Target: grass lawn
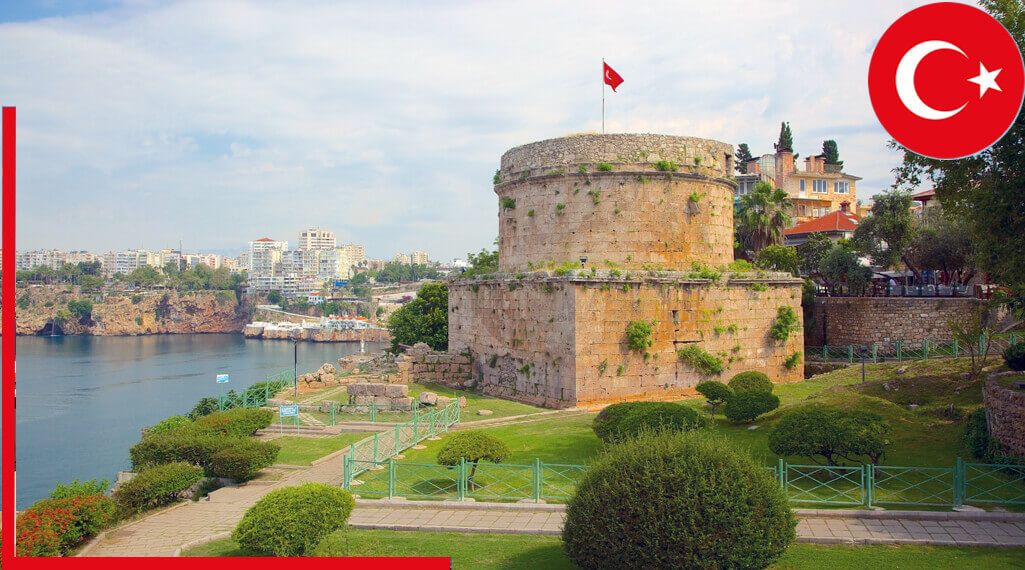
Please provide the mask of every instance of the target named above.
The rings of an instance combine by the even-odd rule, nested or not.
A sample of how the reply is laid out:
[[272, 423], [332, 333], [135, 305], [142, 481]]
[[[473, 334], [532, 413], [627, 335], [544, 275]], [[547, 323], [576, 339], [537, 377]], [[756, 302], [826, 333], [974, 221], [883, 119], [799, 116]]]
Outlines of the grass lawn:
[[309, 465], [312, 461], [344, 448], [352, 443], [373, 435], [369, 433], [344, 433], [328, 438], [308, 438], [289, 436], [271, 441], [281, 447], [276, 463], [290, 465]]
[[[454, 569], [571, 569], [576, 567], [565, 557], [560, 537], [527, 535], [450, 533], [347, 529], [330, 534], [311, 554], [318, 556], [404, 556], [451, 557]], [[863, 546], [794, 544], [773, 568], [783, 569], [804, 568], [858, 569], [871, 567], [933, 570], [943, 568], [985, 568], [989, 570], [1020, 568], [1025, 564], [1025, 548], [979, 548], [907, 545], [873, 545]], [[209, 543], [185, 552], [183, 556], [248, 556], [229, 539]]]

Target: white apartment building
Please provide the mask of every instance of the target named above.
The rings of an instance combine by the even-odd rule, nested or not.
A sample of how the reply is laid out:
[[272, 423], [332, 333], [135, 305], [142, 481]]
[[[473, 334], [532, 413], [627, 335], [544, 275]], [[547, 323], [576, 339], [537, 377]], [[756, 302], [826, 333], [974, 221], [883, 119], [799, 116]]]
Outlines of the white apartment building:
[[104, 276], [109, 278], [118, 273], [127, 275], [139, 267], [150, 266], [154, 266], [159, 269], [160, 255], [157, 253], [150, 252], [143, 250], [128, 250], [126, 251], [113, 251], [104, 253], [102, 257], [102, 264]]
[[337, 248], [335, 236], [332, 231], [315, 228], [300, 231], [297, 250], [308, 250], [331, 249]]
[[411, 254], [411, 259], [413, 264], [426, 265], [429, 261], [427, 252], [421, 251], [412, 251]]
[[98, 255], [85, 251], [73, 251], [65, 254], [65, 262], [73, 264], [84, 263], [90, 263], [98, 261]]
[[365, 246], [361, 244], [344, 244], [338, 247], [344, 248], [347, 250], [350, 266], [359, 266], [366, 260], [365, 251]]
[[339, 247], [340, 248], [328, 249], [319, 251], [318, 266], [318, 277], [324, 280], [345, 280], [349, 278], [351, 265], [347, 248]]
[[66, 254], [58, 250], [38, 250], [34, 251], [16, 253], [16, 270], [30, 270], [38, 266], [45, 266], [54, 269], [60, 268], [65, 262], [66, 258]]
[[411, 259], [409, 255], [403, 254], [400, 253], [393, 257], [392, 262], [402, 264], [410, 264]]

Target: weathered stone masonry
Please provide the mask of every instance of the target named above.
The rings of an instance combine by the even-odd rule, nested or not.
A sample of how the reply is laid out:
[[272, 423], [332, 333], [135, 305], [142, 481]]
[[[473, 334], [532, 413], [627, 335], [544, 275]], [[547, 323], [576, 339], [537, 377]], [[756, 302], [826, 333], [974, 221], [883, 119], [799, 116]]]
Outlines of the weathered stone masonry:
[[[629, 399], [670, 399], [689, 391], [701, 380], [720, 377], [703, 375], [677, 356], [677, 350], [692, 343], [724, 362], [723, 381], [743, 370], [762, 370], [776, 382], [801, 380], [803, 340], [799, 332], [780, 342], [768, 335], [780, 307], [790, 307], [800, 317], [800, 282], [787, 274], [709, 272], [708, 267], [722, 267], [732, 262], [732, 146], [709, 140], [658, 135], [588, 135], [539, 142], [510, 150], [503, 156], [498, 194], [500, 274], [451, 282], [449, 298], [449, 352], [471, 354], [473, 382], [485, 393], [556, 408]], [[625, 331], [631, 321], [653, 322], [652, 346], [645, 351], [629, 350]], [[588, 258], [583, 268], [573, 267], [582, 256]]]
[[991, 435], [1009, 447], [1015, 452], [1021, 455], [1025, 455], [1025, 393], [1008, 388], [1002, 387], [996, 380], [989, 380], [983, 388], [983, 392], [988, 424]]
[[948, 340], [953, 337], [947, 324], [948, 318], [966, 314], [980, 306], [982, 301], [970, 298], [849, 298], [845, 297], [827, 298], [816, 298], [806, 340], [811, 346], [834, 345], [870, 345], [875, 342], [880, 346], [892, 346], [898, 339], [907, 347], [920, 347], [927, 338], [931, 341]]

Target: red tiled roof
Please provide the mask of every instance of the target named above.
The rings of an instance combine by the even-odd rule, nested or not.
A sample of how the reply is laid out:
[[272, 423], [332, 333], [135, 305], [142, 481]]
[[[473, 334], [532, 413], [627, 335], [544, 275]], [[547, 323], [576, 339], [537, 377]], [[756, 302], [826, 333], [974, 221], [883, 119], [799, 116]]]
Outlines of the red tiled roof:
[[806, 234], [811, 233], [837, 231], [854, 231], [857, 226], [859, 217], [850, 212], [838, 210], [813, 220], [799, 224], [785, 231], [784, 235]]
[[261, 238], [263, 239], [254, 240], [257, 242], [271, 242], [276, 241], [269, 238]]
[[935, 197], [935, 190], [927, 190], [912, 195], [913, 200], [925, 202]]

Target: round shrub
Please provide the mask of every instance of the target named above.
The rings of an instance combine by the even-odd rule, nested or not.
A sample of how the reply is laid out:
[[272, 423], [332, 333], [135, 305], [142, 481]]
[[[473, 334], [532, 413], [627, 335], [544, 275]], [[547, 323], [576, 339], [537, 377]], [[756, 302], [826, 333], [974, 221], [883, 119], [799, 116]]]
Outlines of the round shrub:
[[860, 462], [859, 456], [863, 456], [875, 464], [879, 463], [889, 442], [890, 425], [880, 415], [858, 410], [846, 411], [839, 408], [810, 405], [787, 411], [776, 423], [769, 434], [768, 445], [772, 452], [782, 456], [802, 456], [811, 458], [818, 456], [824, 459], [828, 465], [838, 465], [840, 459]]
[[631, 411], [646, 404], [645, 402], [622, 402], [609, 405], [600, 411], [593, 421], [592, 425], [592, 429], [597, 436], [603, 441], [609, 441], [614, 438], [613, 434], [617, 432], [619, 428], [619, 424]]
[[175, 462], [182, 462], [194, 465], [209, 465], [213, 454], [231, 445], [238, 438], [228, 438], [210, 431], [207, 427], [194, 424], [190, 424], [183, 427], [162, 433], [144, 436], [141, 441], [128, 450], [134, 469]]
[[711, 409], [711, 414], [714, 418], [715, 409], [729, 400], [733, 395], [733, 390], [721, 382], [717, 381], [702, 381], [695, 388], [698, 393], [705, 397]]
[[1008, 347], [1003, 353], [1003, 357], [1008, 367], [1016, 371], [1025, 371], [1025, 342], [1019, 342]]
[[265, 556], [292, 557], [307, 554], [327, 535], [345, 525], [355, 505], [352, 495], [343, 489], [320, 483], [309, 483], [298, 486], [278, 489], [269, 493], [250, 508], [232, 533], [232, 539], [244, 550]]
[[767, 375], [761, 372], [755, 371], [749, 371], [737, 374], [728, 382], [728, 387], [736, 393], [747, 391], [754, 391], [773, 392], [773, 384]]
[[123, 514], [137, 513], [147, 509], [171, 503], [177, 500], [179, 496], [202, 478], [204, 472], [201, 468], [183, 463], [171, 463], [144, 469], [130, 480], [120, 485], [114, 493], [114, 499], [118, 509]]
[[726, 404], [723, 414], [730, 420], [736, 422], [752, 422], [760, 415], [779, 408], [780, 402], [778, 396], [765, 391], [737, 391]]
[[274, 412], [270, 410], [258, 408], [236, 408], [229, 410], [211, 413], [196, 420], [196, 424], [204, 427], [225, 436], [246, 437], [254, 435], [256, 431], [267, 427], [273, 422]]
[[147, 434], [156, 434], [169, 432], [174, 430], [191, 424], [193, 422], [189, 418], [179, 415], [175, 415], [167, 418], [150, 427], [145, 430]]
[[240, 439], [232, 445], [214, 453], [210, 460], [209, 471], [212, 476], [229, 478], [241, 482], [253, 478], [260, 470], [273, 464], [277, 457], [280, 447], [274, 443]]
[[590, 569], [643, 568], [762, 568], [777, 560], [795, 537], [795, 518], [777, 481], [745, 452], [724, 439], [700, 432], [644, 433], [639, 438], [612, 446], [586, 471], [575, 495], [569, 503], [562, 535], [567, 556], [580, 567]]
[[636, 407], [619, 423], [618, 428], [614, 433], [612, 437], [619, 439], [636, 437], [643, 431], [686, 431], [702, 428], [708, 424], [705, 418], [700, 417], [696, 410], [679, 404], [664, 402], [645, 402], [643, 406]]

